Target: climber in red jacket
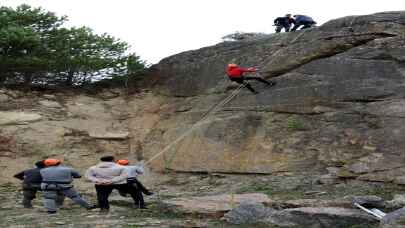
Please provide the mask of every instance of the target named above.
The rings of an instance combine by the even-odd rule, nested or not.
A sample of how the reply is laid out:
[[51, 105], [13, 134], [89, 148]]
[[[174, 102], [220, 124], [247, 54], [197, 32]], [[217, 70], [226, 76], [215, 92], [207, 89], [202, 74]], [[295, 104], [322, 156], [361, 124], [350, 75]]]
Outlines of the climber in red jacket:
[[246, 68], [242, 68], [237, 65], [238, 64], [231, 63], [230, 65], [229, 63], [226, 71], [229, 78], [232, 81], [242, 84], [252, 92], [255, 94], [259, 93], [258, 92], [254, 90], [248, 82], [245, 82], [245, 80], [256, 80], [266, 84], [270, 86], [274, 85], [276, 83], [268, 81], [260, 77], [248, 76], [246, 76], [242, 75], [246, 72], [256, 72], [257, 70], [256, 68], [252, 67]]

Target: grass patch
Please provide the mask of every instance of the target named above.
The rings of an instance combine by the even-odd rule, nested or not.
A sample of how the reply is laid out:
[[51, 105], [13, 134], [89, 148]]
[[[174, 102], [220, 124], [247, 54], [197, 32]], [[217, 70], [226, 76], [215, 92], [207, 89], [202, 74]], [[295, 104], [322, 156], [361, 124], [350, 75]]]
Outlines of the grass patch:
[[254, 184], [243, 186], [242, 188], [238, 189], [236, 193], [241, 194], [241, 193], [245, 193], [260, 192], [268, 195], [272, 195], [274, 194], [274, 190], [270, 185], [263, 183], [252, 183]]
[[287, 119], [287, 128], [290, 130], [306, 130], [304, 123], [297, 119], [293, 117], [291, 117]]
[[162, 204], [153, 202], [154, 203], [149, 203], [147, 204], [148, 208], [149, 209], [145, 210], [132, 209], [132, 203], [122, 202], [118, 202], [114, 201], [110, 203], [113, 205], [120, 206], [126, 208], [128, 208], [127, 213], [122, 215], [126, 215], [130, 217], [143, 218], [152, 218], [169, 220], [174, 219], [183, 219], [187, 217], [185, 214], [170, 209], [166, 207]]
[[389, 200], [393, 199], [394, 195], [399, 194], [403, 194], [405, 187], [399, 186], [395, 184], [389, 183], [365, 183], [362, 185], [351, 185], [338, 187], [330, 186], [328, 190], [327, 190], [330, 195], [334, 197], [343, 197], [349, 195], [375, 195], [380, 197], [385, 200]]

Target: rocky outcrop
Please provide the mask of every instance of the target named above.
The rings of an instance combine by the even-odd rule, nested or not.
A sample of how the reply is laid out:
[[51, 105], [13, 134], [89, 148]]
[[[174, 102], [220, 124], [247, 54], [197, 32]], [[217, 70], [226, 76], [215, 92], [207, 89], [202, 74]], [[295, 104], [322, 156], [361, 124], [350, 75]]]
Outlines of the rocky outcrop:
[[7, 95], [8, 101], [0, 104], [0, 167], [5, 168], [0, 174], [1, 183], [12, 181], [12, 176], [19, 171], [32, 167], [35, 161], [48, 157], [58, 157], [63, 159], [65, 163], [70, 164], [82, 171], [97, 162], [99, 157], [105, 154], [114, 154], [134, 159], [135, 155], [131, 151], [127, 121], [126, 102], [124, 97], [120, 97], [105, 99], [100, 96], [87, 94], [82, 92], [68, 91], [62, 93], [53, 91], [38, 91], [24, 92], [8, 90], [2, 90], [2, 94]]
[[[325, 227], [344, 228], [354, 226], [377, 227], [379, 220], [358, 209], [353, 209], [353, 206], [347, 208], [328, 206], [333, 204], [338, 205], [338, 200], [333, 203], [329, 201], [318, 200], [310, 207], [306, 207], [305, 200], [296, 200], [302, 202], [291, 207], [276, 209], [279, 205], [293, 206], [287, 202], [277, 203], [269, 199], [266, 195], [260, 194], [237, 194], [233, 195], [218, 195], [201, 197], [177, 198], [166, 200], [162, 202], [167, 210], [189, 214], [200, 217], [221, 218], [228, 223], [238, 225], [248, 225], [252, 226], [262, 224], [280, 227]], [[367, 196], [361, 196], [356, 199], [370, 199], [373, 197]], [[340, 205], [344, 205], [343, 201]]]
[[162, 202], [167, 207], [173, 210], [179, 211], [186, 214], [196, 214], [204, 216], [215, 217], [220, 218], [227, 212], [241, 204], [247, 203], [266, 204], [271, 204], [271, 199], [269, 199], [267, 195], [260, 193], [247, 193], [245, 194], [233, 194], [219, 195], [198, 197], [188, 198], [179, 198], [167, 200]]
[[[322, 180], [326, 183], [334, 183], [337, 178], [345, 178], [384, 182], [400, 181], [399, 177], [405, 175], [404, 163], [405, 159], [403, 136], [405, 132], [404, 118], [404, 60], [405, 12], [387, 12], [370, 15], [340, 18], [313, 29], [293, 33], [273, 34], [259, 40], [240, 42], [227, 42], [193, 51], [186, 52], [166, 58], [154, 66], [155, 92], [166, 96], [167, 109], [161, 110], [159, 124], [147, 134], [144, 143], [144, 156], [151, 157], [175, 140], [202, 118], [207, 111], [230, 95], [234, 88], [223, 73], [227, 63], [234, 62], [244, 65], [257, 65], [262, 75], [278, 83], [268, 89], [259, 83], [251, 83], [261, 94], [253, 95], [244, 89], [232, 100], [217, 109], [180, 142], [174, 145], [153, 164], [156, 169], [166, 168], [178, 171], [197, 172], [262, 173], [295, 172], [304, 171], [325, 174]], [[339, 169], [333, 173], [328, 172], [332, 169]]]
[[277, 227], [309, 227], [313, 228], [322, 227], [345, 228], [353, 226], [368, 227], [372, 227], [378, 223], [378, 221], [369, 216], [362, 214], [360, 211], [351, 209], [327, 207], [312, 208], [308, 207], [302, 208], [287, 209], [279, 211], [269, 208], [259, 204], [242, 204], [225, 214], [224, 219], [231, 224], [244, 225], [264, 224], [271, 225], [277, 225]]
[[321, 207], [317, 208], [299, 208], [289, 209], [283, 210], [273, 214], [272, 216], [266, 219], [266, 223], [271, 224], [277, 225], [283, 227], [323, 227], [344, 228], [352, 226], [358, 226], [371, 227], [376, 224], [378, 224], [378, 221], [372, 217], [362, 213], [358, 210], [341, 208], [332, 208], [334, 207], [324, 208]]
[[260, 223], [265, 223], [265, 222], [269, 217], [273, 215], [275, 211], [270, 208], [266, 207], [262, 204], [258, 203], [242, 203], [224, 215], [224, 220], [228, 222], [229, 223], [239, 225], [252, 225]]

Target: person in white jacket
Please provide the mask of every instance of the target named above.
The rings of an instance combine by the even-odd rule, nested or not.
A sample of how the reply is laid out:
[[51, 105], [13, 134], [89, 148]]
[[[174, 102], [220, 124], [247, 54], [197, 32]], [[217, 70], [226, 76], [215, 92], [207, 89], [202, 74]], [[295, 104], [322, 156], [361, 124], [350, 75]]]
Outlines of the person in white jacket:
[[97, 194], [98, 206], [100, 207], [101, 211], [108, 212], [110, 208], [108, 198], [112, 191], [115, 189], [126, 192], [130, 194], [134, 201], [136, 207], [139, 201], [137, 192], [135, 188], [128, 188], [127, 181], [127, 173], [125, 168], [115, 163], [113, 156], [105, 156], [99, 159], [102, 161], [98, 164], [89, 168], [86, 172], [85, 177], [91, 182], [95, 183], [95, 187]]

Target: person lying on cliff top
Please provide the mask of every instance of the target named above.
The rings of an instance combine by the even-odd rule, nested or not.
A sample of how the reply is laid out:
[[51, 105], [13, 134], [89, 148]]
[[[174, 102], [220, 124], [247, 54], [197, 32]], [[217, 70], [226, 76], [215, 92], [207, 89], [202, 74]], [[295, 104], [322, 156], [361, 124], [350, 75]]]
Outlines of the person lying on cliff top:
[[108, 212], [110, 207], [108, 199], [113, 190], [116, 189], [121, 192], [129, 193], [132, 198], [134, 202], [134, 207], [139, 208], [137, 202], [139, 202], [139, 195], [135, 188], [127, 186], [127, 174], [126, 169], [122, 166], [115, 163], [114, 160], [115, 160], [113, 156], [105, 156], [100, 158], [100, 163], [96, 165], [91, 167], [87, 170], [85, 175], [86, 179], [94, 183], [97, 194], [97, 198], [99, 206], [102, 212]]
[[271, 86], [275, 84], [274, 82], [268, 81], [260, 77], [250, 76], [244, 76], [244, 73], [251, 72], [257, 72], [257, 69], [253, 67], [245, 68], [240, 67], [236, 64], [232, 63], [229, 63], [226, 72], [230, 80], [236, 82], [240, 84], [242, 84], [253, 93], [255, 94], [259, 93], [257, 91], [253, 89], [251, 85], [247, 82], [244, 81], [251, 80], [256, 80], [266, 84], [269, 86]]
[[[129, 165], [129, 161], [124, 159], [122, 159], [117, 161], [117, 165], [118, 164], [125, 167], [127, 174], [127, 180], [128, 188], [135, 188], [138, 194], [138, 200], [137, 204], [139, 208], [144, 209], [146, 209], [143, 196], [142, 193], [146, 195], [150, 195], [154, 194], [147, 189], [146, 189], [143, 184], [139, 181], [138, 181], [136, 177], [143, 174], [144, 170], [143, 166], [139, 166]], [[126, 195], [126, 192], [121, 192], [120, 194], [124, 196]]]
[[306, 29], [315, 26], [316, 22], [310, 17], [305, 15], [294, 15], [294, 18], [295, 22], [294, 26], [291, 31], [295, 31], [301, 26], [303, 26], [300, 30]]
[[51, 159], [44, 159], [45, 168], [41, 169], [40, 171], [42, 179], [41, 188], [44, 194], [44, 206], [47, 210], [49, 214], [55, 214], [57, 210], [57, 206], [56, 201], [58, 195], [63, 195], [73, 200], [77, 204], [89, 210], [96, 208], [96, 206], [90, 204], [82, 198], [79, 194], [74, 188], [72, 184], [74, 178], [81, 178], [81, 175], [77, 171], [70, 167], [65, 166], [61, 166], [61, 161], [57, 159]]
[[[23, 197], [22, 204], [24, 208], [32, 208], [32, 200], [36, 198], [36, 193], [41, 190], [41, 186], [42, 178], [40, 172], [40, 170], [44, 168], [45, 166], [44, 162], [42, 159], [41, 161], [37, 161], [35, 164], [36, 168], [25, 170], [14, 175], [14, 177], [23, 181], [22, 183]], [[62, 195], [58, 195], [57, 202], [58, 205], [61, 205], [63, 202], [64, 196]]]

